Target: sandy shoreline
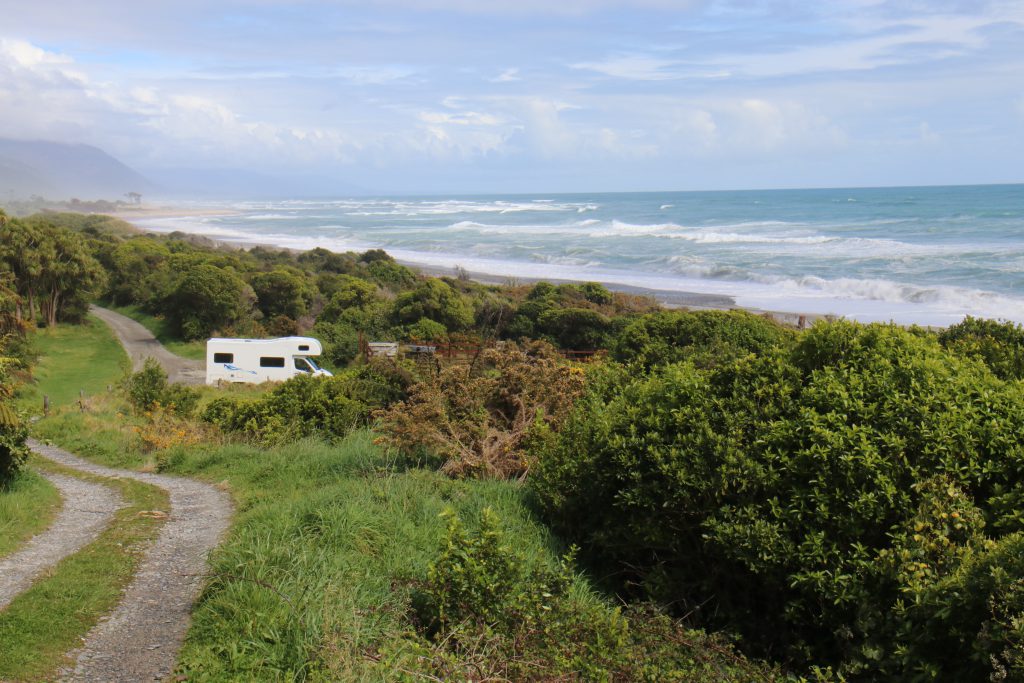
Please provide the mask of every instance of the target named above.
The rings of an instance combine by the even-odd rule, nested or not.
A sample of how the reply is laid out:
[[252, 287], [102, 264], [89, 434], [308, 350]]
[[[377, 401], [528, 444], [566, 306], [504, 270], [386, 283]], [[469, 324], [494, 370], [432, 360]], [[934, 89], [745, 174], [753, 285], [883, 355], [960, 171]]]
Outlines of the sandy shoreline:
[[[723, 294], [654, 289], [611, 282], [601, 282], [608, 290], [634, 295], [652, 297], [665, 308], [699, 310], [745, 310], [756, 314], [769, 316], [782, 324], [797, 326], [803, 321], [807, 324], [827, 316], [820, 314], [770, 310], [738, 306], [732, 296]], [[130, 223], [141, 232], [160, 232], [132, 222], [149, 219], [180, 218], [237, 215], [239, 211], [216, 208], [188, 208], [144, 205], [137, 208], [130, 208], [110, 215]], [[586, 281], [554, 278], [522, 277], [483, 272], [467, 271], [470, 279], [481, 284], [502, 285], [514, 281], [524, 285], [544, 281], [555, 284], [580, 283]], [[395, 259], [400, 263], [429, 275], [441, 277], [455, 277], [458, 273], [456, 268], [446, 268], [405, 259]], [[291, 251], [297, 250], [266, 243], [239, 241], [227, 241], [196, 233], [177, 231], [196, 236], [223, 246], [246, 249], [259, 246], [264, 248]]]
[[[220, 216], [237, 215], [239, 211], [228, 209], [206, 208], [187, 209], [176, 207], [167, 207], [142, 205], [138, 207], [124, 207], [120, 211], [108, 214], [113, 217], [130, 223], [134, 220], [172, 218]], [[144, 227], [136, 225], [139, 230], [146, 231]]]

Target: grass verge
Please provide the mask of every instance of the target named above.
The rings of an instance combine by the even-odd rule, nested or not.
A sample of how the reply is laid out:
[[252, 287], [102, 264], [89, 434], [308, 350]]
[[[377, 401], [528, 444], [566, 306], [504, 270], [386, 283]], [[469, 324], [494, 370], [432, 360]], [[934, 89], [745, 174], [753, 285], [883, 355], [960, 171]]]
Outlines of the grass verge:
[[119, 306], [107, 305], [106, 307], [130, 318], [141, 324], [154, 335], [167, 350], [184, 358], [195, 360], [205, 360], [206, 349], [204, 341], [183, 341], [174, 334], [166, 320], [143, 310], [137, 305]]
[[20, 392], [19, 405], [33, 413], [41, 413], [43, 396], [48, 396], [53, 409], [72, 404], [78, 400], [81, 392], [88, 396], [107, 393], [107, 387], [115, 385], [128, 367], [127, 356], [109, 328], [91, 315], [83, 325], [63, 325], [38, 331], [33, 338], [41, 360], [33, 371], [34, 381]]
[[46, 529], [50, 525], [60, 509], [61, 498], [57, 489], [43, 477], [31, 470], [25, 469], [20, 472], [5, 486], [0, 487], [0, 557], [10, 554], [31, 537]]
[[0, 613], [0, 680], [34, 681], [52, 680], [57, 669], [66, 663], [66, 654], [81, 643], [81, 639], [101, 617], [115, 607], [124, 588], [133, 576], [144, 549], [157, 534], [162, 520], [138, 516], [143, 510], [167, 510], [169, 503], [166, 493], [155, 487], [130, 480], [94, 477], [38, 459], [38, 467], [117, 487], [128, 506], [119, 511], [111, 525], [95, 541], [58, 564]]

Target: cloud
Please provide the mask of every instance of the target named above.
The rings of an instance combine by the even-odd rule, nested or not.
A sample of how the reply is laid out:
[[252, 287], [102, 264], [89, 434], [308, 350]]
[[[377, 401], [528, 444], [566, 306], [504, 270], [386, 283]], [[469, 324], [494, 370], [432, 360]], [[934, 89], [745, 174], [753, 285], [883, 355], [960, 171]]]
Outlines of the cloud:
[[519, 74], [519, 68], [509, 68], [504, 70], [497, 76], [489, 80], [493, 83], [502, 83], [513, 82], [522, 80]]
[[921, 122], [918, 127], [918, 131], [921, 142], [928, 144], [934, 144], [940, 141], [940, 136], [934, 132], [928, 122]]
[[342, 66], [334, 69], [334, 74], [359, 85], [379, 85], [408, 78], [416, 73], [416, 69], [411, 67], [394, 65], [396, 66]]
[[651, 81], [672, 80], [682, 78], [681, 74], [673, 70], [679, 62], [642, 55], [633, 54], [614, 56], [601, 61], [587, 62], [582, 62], [571, 65], [572, 69], [591, 70], [612, 77], [632, 80]]
[[953, 14], [910, 16], [897, 19], [881, 19], [869, 16], [842, 19], [842, 30], [829, 41], [781, 48], [770, 52], [762, 51], [729, 54], [712, 59], [711, 63], [746, 77], [774, 77], [816, 73], [869, 70], [890, 66], [933, 63], [946, 59], [984, 52], [991, 42], [985, 31], [998, 25], [1013, 26], [1018, 31], [1024, 28], [1024, 11], [1014, 10], [991, 14]]
[[[610, 10], [622, 9], [627, 10], [656, 10], [673, 11], [688, 10], [701, 4], [700, 0], [561, 0], [554, 2], [547, 0], [378, 0], [377, 4], [408, 8], [418, 11], [446, 11], [470, 14], [512, 14], [516, 15], [533, 14], [581, 15]], [[358, 0], [347, 0], [352, 3]]]
[[570, 65], [572, 69], [593, 71], [614, 78], [638, 81], [664, 81], [684, 79], [719, 79], [728, 77], [732, 74], [728, 70], [715, 66], [709, 67], [698, 64], [690, 64], [680, 61], [640, 54], [620, 54], [597, 61], [581, 62]]

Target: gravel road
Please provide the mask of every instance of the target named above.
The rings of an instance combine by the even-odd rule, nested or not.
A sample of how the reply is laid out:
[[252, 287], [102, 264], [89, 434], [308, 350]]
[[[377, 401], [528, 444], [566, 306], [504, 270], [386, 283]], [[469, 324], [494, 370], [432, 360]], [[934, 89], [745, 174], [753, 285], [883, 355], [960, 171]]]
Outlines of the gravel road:
[[208, 553], [217, 546], [228, 527], [232, 510], [230, 500], [226, 493], [208, 484], [188, 479], [109, 468], [88, 462], [60, 449], [30, 440], [32, 450], [42, 456], [71, 468], [105, 477], [130, 478], [163, 488], [170, 493], [169, 518], [145, 556], [117, 608], [87, 635], [82, 648], [71, 655], [75, 660], [74, 669], [64, 672], [64, 680], [94, 683], [163, 680], [173, 672], [179, 651], [190, 622], [191, 608], [203, 584]]
[[110, 326], [130, 357], [135, 371], [141, 369], [146, 358], [151, 357], [157, 360], [167, 373], [170, 382], [177, 382], [185, 384], [203, 384], [205, 380], [205, 362], [185, 359], [166, 350], [146, 328], [132, 319], [108, 309], [96, 306], [90, 306], [90, 312]]
[[110, 487], [63, 475], [42, 472], [59, 490], [63, 505], [56, 519], [49, 529], [35, 536], [20, 550], [0, 560], [0, 610], [4, 609], [17, 595], [31, 586], [33, 582], [41, 573], [82, 548], [97, 537], [107, 525], [116, 511], [125, 505], [120, 496]]

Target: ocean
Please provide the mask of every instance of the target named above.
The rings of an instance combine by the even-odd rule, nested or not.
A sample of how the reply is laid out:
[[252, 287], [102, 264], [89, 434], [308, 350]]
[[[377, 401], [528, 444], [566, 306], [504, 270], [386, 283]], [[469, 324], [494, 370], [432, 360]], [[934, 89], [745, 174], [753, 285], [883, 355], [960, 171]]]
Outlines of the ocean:
[[[300, 249], [323, 247], [338, 251], [383, 248], [402, 261], [509, 277], [590, 280], [674, 292], [714, 294], [730, 297], [737, 306], [770, 310], [843, 316], [859, 320], [948, 326], [968, 315], [1024, 322], [1024, 185], [738, 191], [369, 198], [306, 200], [203, 202], [201, 207], [224, 210], [223, 215], [191, 215], [133, 221], [153, 231], [183, 230], [229, 242], [262, 243]], [[190, 204], [179, 204], [180, 214], [188, 213]]]

